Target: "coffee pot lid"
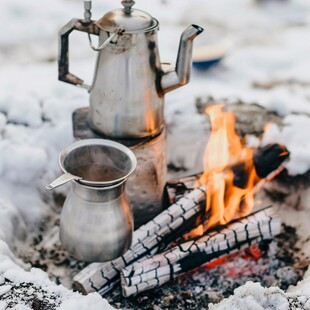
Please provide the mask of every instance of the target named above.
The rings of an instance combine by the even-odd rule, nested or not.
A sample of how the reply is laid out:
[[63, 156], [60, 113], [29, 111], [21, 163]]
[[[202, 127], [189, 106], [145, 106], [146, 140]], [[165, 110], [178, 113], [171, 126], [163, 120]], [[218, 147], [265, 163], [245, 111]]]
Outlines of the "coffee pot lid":
[[147, 32], [158, 27], [158, 21], [151, 16], [147, 13], [141, 10], [133, 9], [132, 6], [136, 3], [131, 0], [124, 0], [121, 4], [125, 7], [121, 9], [116, 9], [111, 11], [107, 13], [100, 19], [96, 22], [97, 26], [101, 29], [109, 32], [113, 32], [122, 31], [126, 33], [132, 33]]

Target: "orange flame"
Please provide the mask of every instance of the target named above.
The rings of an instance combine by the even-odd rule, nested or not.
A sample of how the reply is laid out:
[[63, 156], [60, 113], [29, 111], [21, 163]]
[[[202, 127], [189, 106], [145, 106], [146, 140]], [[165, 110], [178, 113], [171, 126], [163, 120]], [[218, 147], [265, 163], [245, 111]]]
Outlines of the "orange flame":
[[[204, 172], [200, 179], [200, 184], [207, 184], [207, 201], [206, 210], [209, 215], [208, 221], [203, 225], [203, 231], [215, 225], [222, 225], [234, 219], [235, 217], [244, 216], [250, 213], [254, 204], [254, 195], [252, 190], [258, 179], [254, 166], [253, 159], [253, 149], [244, 145], [235, 130], [235, 117], [233, 112], [226, 112], [222, 111], [223, 105], [214, 105], [207, 108], [206, 111], [210, 118], [211, 124], [211, 135], [204, 154]], [[241, 172], [241, 185], [235, 180]], [[200, 226], [194, 233], [195, 234], [202, 230]]]

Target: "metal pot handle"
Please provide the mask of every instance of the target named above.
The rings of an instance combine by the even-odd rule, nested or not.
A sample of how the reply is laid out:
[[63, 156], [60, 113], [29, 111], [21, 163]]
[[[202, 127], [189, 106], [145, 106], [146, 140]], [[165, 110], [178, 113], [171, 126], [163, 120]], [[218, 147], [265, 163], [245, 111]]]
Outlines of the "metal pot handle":
[[99, 35], [100, 29], [96, 25], [93, 20], [77, 19], [75, 18], [68, 22], [59, 32], [59, 51], [58, 62], [59, 76], [59, 80], [75, 85], [82, 87], [88, 90], [90, 89], [90, 85], [84, 84], [83, 80], [74, 75], [69, 72], [69, 36], [72, 31], [76, 30], [88, 33], [88, 34]]

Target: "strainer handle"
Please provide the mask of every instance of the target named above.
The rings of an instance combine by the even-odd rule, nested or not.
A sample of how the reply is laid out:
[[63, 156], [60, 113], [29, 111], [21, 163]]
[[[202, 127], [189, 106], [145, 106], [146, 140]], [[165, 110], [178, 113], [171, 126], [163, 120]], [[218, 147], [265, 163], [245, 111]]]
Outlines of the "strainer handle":
[[62, 175], [55, 180], [53, 182], [46, 186], [46, 189], [52, 190], [53, 189], [64, 184], [69, 182], [73, 180], [80, 180], [83, 178], [70, 174], [71, 173], [66, 173]]

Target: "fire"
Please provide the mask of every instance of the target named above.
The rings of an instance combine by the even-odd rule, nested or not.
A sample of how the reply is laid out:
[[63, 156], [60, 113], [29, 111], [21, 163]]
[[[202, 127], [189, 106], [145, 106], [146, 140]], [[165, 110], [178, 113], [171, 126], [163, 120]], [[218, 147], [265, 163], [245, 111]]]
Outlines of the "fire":
[[[233, 112], [228, 112], [222, 111], [223, 105], [214, 105], [207, 108], [206, 111], [210, 118], [211, 124], [211, 135], [204, 154], [204, 172], [200, 179], [200, 184], [207, 184], [207, 198], [206, 211], [209, 216], [207, 222], [203, 225], [203, 231], [216, 225], [223, 225], [237, 217], [248, 215], [252, 210], [254, 203], [254, 198], [253, 189], [259, 178], [256, 173], [253, 160], [253, 156], [254, 150], [243, 143], [239, 137], [235, 130], [235, 117]], [[202, 230], [200, 226], [198, 230]]]

